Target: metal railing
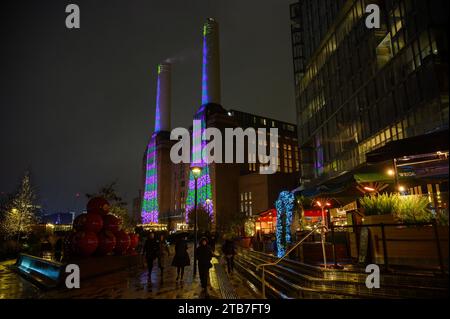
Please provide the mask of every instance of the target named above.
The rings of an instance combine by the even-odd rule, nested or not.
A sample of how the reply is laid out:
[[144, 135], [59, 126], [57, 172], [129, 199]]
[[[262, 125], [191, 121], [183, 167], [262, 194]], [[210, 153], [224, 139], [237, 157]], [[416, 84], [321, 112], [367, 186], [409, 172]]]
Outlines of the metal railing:
[[[258, 265], [256, 269], [258, 270], [262, 267], [262, 274], [261, 278], [262, 288], [262, 298], [266, 298], [265, 288], [266, 288], [265, 272], [265, 268], [271, 266], [275, 266], [285, 259], [296, 249], [301, 245], [312, 235], [318, 230], [321, 229], [322, 237], [321, 235], [322, 245], [323, 248], [325, 244], [324, 240], [325, 238], [324, 233], [328, 231], [328, 228], [321, 222], [315, 225], [314, 225], [312, 230], [304, 237], [287, 251], [282, 257], [278, 258], [275, 262]], [[323, 250], [324, 265], [326, 269], [326, 253], [324, 249]]]

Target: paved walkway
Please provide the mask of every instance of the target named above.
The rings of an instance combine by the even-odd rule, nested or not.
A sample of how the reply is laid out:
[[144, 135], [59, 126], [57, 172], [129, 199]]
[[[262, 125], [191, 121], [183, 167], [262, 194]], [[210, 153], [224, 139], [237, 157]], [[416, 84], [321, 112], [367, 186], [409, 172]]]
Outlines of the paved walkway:
[[137, 267], [90, 279], [81, 282], [81, 288], [72, 290], [62, 289], [43, 291], [38, 288], [8, 268], [14, 261], [0, 263], [0, 299], [14, 299], [29, 298], [52, 299], [64, 298], [75, 299], [113, 299], [117, 298], [126, 299], [216, 299], [229, 298], [230, 294], [220, 290], [225, 286], [233, 290], [235, 297], [242, 299], [251, 299], [258, 298], [255, 287], [237, 274], [227, 275], [223, 269], [223, 264], [215, 257], [213, 261], [214, 267], [211, 268], [208, 292], [208, 296], [203, 295], [199, 278], [193, 279], [192, 267], [186, 267], [183, 283], [176, 283], [176, 268], [169, 266], [164, 271], [163, 281], [155, 263], [150, 282], [147, 271], [142, 265]]

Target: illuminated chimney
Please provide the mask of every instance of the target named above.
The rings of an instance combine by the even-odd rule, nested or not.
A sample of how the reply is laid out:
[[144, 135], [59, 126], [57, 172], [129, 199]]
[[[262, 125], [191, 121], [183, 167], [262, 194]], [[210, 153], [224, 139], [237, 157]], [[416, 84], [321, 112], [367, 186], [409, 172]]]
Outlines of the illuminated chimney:
[[220, 60], [219, 31], [218, 23], [214, 19], [210, 18], [204, 23], [203, 36], [203, 61], [202, 84], [202, 105], [210, 103], [221, 104]]
[[155, 127], [155, 132], [170, 131], [171, 113], [171, 64], [167, 63], [163, 63], [158, 65], [158, 71], [157, 94], [156, 106]]

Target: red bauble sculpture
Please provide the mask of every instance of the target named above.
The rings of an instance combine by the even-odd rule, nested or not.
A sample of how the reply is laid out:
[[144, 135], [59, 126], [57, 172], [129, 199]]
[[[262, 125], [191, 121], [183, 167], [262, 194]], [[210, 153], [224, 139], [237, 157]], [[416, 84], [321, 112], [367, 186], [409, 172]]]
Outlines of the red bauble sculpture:
[[109, 211], [110, 206], [107, 200], [101, 197], [95, 197], [90, 199], [87, 205], [87, 212], [90, 213], [96, 213], [102, 215], [106, 215]]
[[92, 232], [97, 233], [101, 231], [103, 227], [103, 219], [101, 215], [94, 213], [88, 213], [86, 217], [86, 221], [85, 221], [83, 230]]
[[103, 229], [107, 231], [110, 231], [114, 233], [118, 232], [121, 224], [121, 220], [115, 216], [110, 214], [103, 216]]
[[137, 255], [137, 253], [135, 250], [138, 244], [139, 240], [139, 238], [137, 234], [131, 233], [129, 234], [130, 240], [130, 245], [127, 252], [128, 255]]
[[130, 245], [130, 238], [128, 234], [125, 232], [123, 231], [119, 231], [115, 233], [116, 238], [116, 242], [115, 253], [118, 255], [124, 255], [127, 251]]
[[81, 231], [84, 230], [85, 225], [87, 220], [87, 214], [81, 214], [74, 219], [73, 224], [73, 229], [77, 231]]
[[116, 245], [116, 238], [114, 234], [112, 232], [108, 231], [103, 231], [98, 234], [99, 245], [98, 243], [97, 253], [100, 255], [105, 255], [109, 254], [113, 252]]
[[74, 253], [81, 256], [87, 257], [93, 254], [96, 250], [98, 246], [98, 240], [97, 236], [94, 232], [82, 231], [78, 231], [72, 239], [72, 248]]
[[134, 250], [137, 246], [139, 241], [139, 237], [138, 235], [134, 233], [130, 233], [129, 235], [130, 239], [130, 245], [129, 249]]

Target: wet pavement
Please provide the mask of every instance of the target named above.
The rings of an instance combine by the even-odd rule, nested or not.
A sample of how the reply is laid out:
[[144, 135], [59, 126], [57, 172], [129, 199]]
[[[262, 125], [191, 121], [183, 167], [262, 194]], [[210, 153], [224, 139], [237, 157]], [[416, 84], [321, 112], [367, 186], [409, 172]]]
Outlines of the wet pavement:
[[236, 273], [230, 275], [216, 267], [224, 267], [223, 262], [217, 258], [213, 258], [213, 266], [210, 271], [208, 295], [204, 295], [200, 286], [200, 281], [198, 276], [193, 280], [192, 266], [185, 267], [184, 283], [176, 282], [176, 267], [169, 266], [164, 269], [164, 276], [161, 277], [160, 270], [156, 268], [156, 263], [149, 281], [147, 269], [143, 265], [82, 281], [80, 289], [70, 289], [62, 288], [45, 291], [40, 289], [9, 268], [14, 264], [14, 260], [0, 263], [0, 299], [22, 299], [26, 298], [43, 299], [119, 299], [223, 299], [227, 295], [220, 291], [220, 281], [227, 281], [228, 287], [234, 290], [235, 295], [241, 299], [254, 299], [259, 297], [255, 287], [245, 279]]

